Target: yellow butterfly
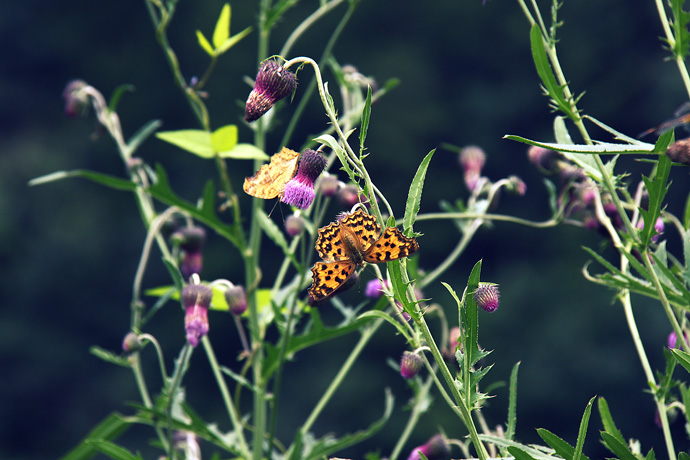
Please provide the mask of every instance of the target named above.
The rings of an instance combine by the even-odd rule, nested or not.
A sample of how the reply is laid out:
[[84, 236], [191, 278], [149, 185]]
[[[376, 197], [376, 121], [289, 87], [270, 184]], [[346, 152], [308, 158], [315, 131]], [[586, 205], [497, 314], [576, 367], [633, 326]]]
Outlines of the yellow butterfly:
[[253, 176], [245, 178], [243, 189], [246, 193], [252, 196], [263, 199], [272, 199], [282, 196], [285, 186], [295, 175], [298, 167], [299, 153], [290, 149], [283, 147], [281, 151], [272, 155], [269, 164], [262, 165], [258, 172]]

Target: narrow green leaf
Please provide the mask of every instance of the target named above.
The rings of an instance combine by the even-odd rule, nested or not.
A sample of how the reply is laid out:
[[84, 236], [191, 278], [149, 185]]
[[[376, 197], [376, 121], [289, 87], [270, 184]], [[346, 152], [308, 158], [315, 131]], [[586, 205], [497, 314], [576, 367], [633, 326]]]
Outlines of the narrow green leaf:
[[59, 459], [62, 460], [84, 460], [92, 458], [98, 451], [95, 447], [86, 441], [96, 439], [113, 441], [128, 429], [130, 425], [121, 414], [114, 412], [109, 415], [93, 428], [82, 442], [69, 452]]
[[688, 54], [690, 46], [690, 35], [688, 31], [688, 25], [690, 21], [690, 14], [683, 9], [684, 0], [670, 0], [673, 16], [673, 20], [670, 21], [673, 28], [674, 40], [673, 53], [676, 58], [684, 59]]
[[271, 158], [266, 153], [252, 144], [244, 143], [237, 143], [231, 150], [225, 151], [219, 151], [218, 156], [222, 158], [245, 160], [260, 160], [265, 161]]
[[478, 307], [473, 295], [479, 286], [482, 262], [481, 258], [475, 265], [471, 271], [463, 298], [464, 307], [462, 310], [463, 316], [462, 321], [469, 343], [465, 343], [465, 349], [470, 358], [470, 366], [474, 366], [479, 358], [480, 350], [478, 344]]
[[687, 304], [690, 304], [690, 293], [683, 282], [667, 267], [666, 261], [661, 259], [656, 253], [650, 253], [651, 256], [655, 263], [653, 267], [663, 286], [665, 291], [672, 291], [671, 287], [668, 284], [669, 281], [676, 289], [681, 296], [686, 300]]
[[509, 391], [509, 399], [508, 414], [506, 428], [506, 434], [505, 432], [506, 439], [512, 440], [514, 436], [516, 427], [517, 385], [518, 373], [520, 362], [517, 362], [513, 367], [510, 378]]
[[235, 35], [230, 37], [223, 42], [221, 46], [216, 49], [217, 55], [221, 55], [227, 51], [245, 37], [252, 31], [252, 27], [247, 27], [242, 31]]
[[685, 230], [683, 237], [683, 243], [684, 265], [684, 271], [683, 276], [685, 280], [686, 284], [690, 284], [690, 230]]
[[407, 236], [412, 236], [412, 228], [420, 208], [421, 199], [426, 173], [430, 162], [435, 152], [435, 149], [429, 152], [423, 160], [417, 170], [410, 186], [403, 221], [403, 227]]
[[604, 444], [619, 460], [639, 460], [630, 450], [624, 440], [622, 443], [621, 440], [617, 437], [607, 432], [601, 432], [601, 436]]
[[358, 178], [354, 171], [351, 168], [348, 162], [346, 153], [335, 138], [332, 135], [324, 134], [314, 139], [314, 141], [329, 146], [333, 150], [340, 161], [342, 168], [348, 175], [351, 181], [356, 182]]
[[159, 128], [162, 124], [162, 120], [152, 120], [140, 128], [129, 140], [127, 144], [130, 154], [134, 153], [145, 140]]
[[128, 84], [123, 84], [116, 87], [109, 101], [108, 106], [109, 111], [114, 112], [116, 111], [120, 101], [124, 94], [128, 92], [134, 92], [135, 90], [134, 85]]
[[91, 354], [107, 362], [121, 366], [127, 368], [131, 367], [129, 360], [125, 357], [117, 355], [109, 351], [97, 346], [93, 346], [89, 348]]
[[408, 337], [407, 331], [403, 325], [400, 321], [394, 318], [389, 314], [379, 310], [370, 310], [363, 313], [357, 317], [357, 320], [376, 319], [382, 319], [394, 326], [403, 337]]
[[126, 191], [132, 191], [136, 189], [136, 184], [128, 180], [126, 180], [113, 176], [86, 170], [74, 170], [72, 171], [59, 171], [30, 180], [28, 184], [30, 186], [42, 185], [47, 183], [64, 179], [77, 177], [86, 179], [117, 190]]
[[[654, 228], [657, 218], [659, 217], [665, 196], [668, 189], [668, 178], [672, 162], [667, 155], [659, 155], [656, 169], [656, 173], [653, 178], [643, 176], [643, 180], [649, 193], [649, 203], [647, 209], [640, 208], [640, 212], [644, 220], [644, 227], [640, 237], [642, 246], [648, 246], [654, 233]], [[666, 136], [664, 133], [660, 138]], [[667, 133], [672, 135], [673, 133]]]
[[403, 264], [407, 262], [403, 260], [396, 260], [387, 263], [387, 268], [389, 272], [393, 290], [396, 299], [402, 304], [403, 310], [409, 314], [413, 320], [419, 320], [419, 314], [417, 306], [409, 300], [406, 292], [407, 286], [402, 276]]
[[553, 450], [544, 446], [534, 445], [527, 446], [518, 442], [509, 440], [505, 438], [492, 435], [480, 434], [479, 438], [484, 442], [496, 445], [496, 446], [510, 450], [514, 455], [514, 450], [518, 450], [528, 454], [530, 457], [518, 457], [521, 458], [530, 458], [542, 460], [554, 460]]
[[512, 446], [507, 448], [507, 451], [517, 460], [535, 460], [535, 458], [528, 454], [528, 453], [517, 447]]
[[625, 444], [626, 443], [625, 439], [622, 434], [618, 429], [615, 424], [611, 415], [607, 401], [601, 396], [598, 400], [598, 408], [604, 429], [606, 433], [613, 437], [621, 443]]
[[210, 56], [213, 57], [214, 55], [214, 50], [210, 43], [209, 42], [200, 30], [196, 30], [196, 34], [198, 43], [203, 50]]
[[114, 460], [141, 460], [142, 458], [139, 454], [135, 455], [126, 449], [109, 441], [103, 440], [88, 440], [87, 443], [93, 446], [97, 450]]
[[686, 353], [686, 352], [679, 349], [671, 349], [670, 351], [678, 363], [690, 373], [690, 354]]
[[371, 113], [372, 93], [371, 85], [369, 86], [367, 92], [366, 100], [364, 106], [361, 117], [360, 136], [360, 156], [364, 151], [365, 140], [367, 136]]
[[213, 158], [215, 152], [212, 146], [211, 135], [208, 131], [191, 129], [189, 130], [166, 131], [156, 133], [156, 137], [162, 140], [203, 158]]
[[539, 435], [549, 446], [553, 448], [558, 455], [565, 459], [572, 459], [575, 452], [574, 447], [569, 444], [565, 441], [553, 433], [548, 430], [542, 428], [538, 428], [537, 431]]
[[678, 460], [690, 460], [690, 456], [688, 453], [684, 452], [680, 452], [678, 456]]
[[212, 38], [212, 42], [215, 49], [220, 48], [225, 41], [229, 38], [230, 34], [230, 28], [231, 8], [229, 3], [225, 3], [221, 11], [220, 15], [215, 26]]
[[276, 245], [282, 249], [284, 255], [288, 257], [298, 270], [300, 269], [300, 265], [295, 258], [294, 254], [290, 252], [289, 244], [280, 228], [269, 218], [263, 210], [257, 208], [257, 221], [264, 232]]
[[211, 133], [210, 137], [211, 141], [211, 145], [214, 152], [220, 152], [229, 151], [233, 149], [237, 143], [238, 139], [238, 129], [236, 125], [227, 125], [217, 129]]
[[594, 145], [550, 143], [531, 140], [517, 135], [504, 135], [504, 139], [512, 140], [526, 144], [545, 148], [562, 152], [567, 152], [587, 154], [652, 154], [656, 153], [654, 145], [646, 143], [632, 144], [625, 144], [598, 142]]
[[538, 74], [544, 87], [556, 106], [568, 116], [572, 118], [574, 116], [565, 98], [563, 90], [556, 80], [551, 67], [545, 48], [543, 37], [539, 26], [535, 24], [532, 27], [530, 33], [530, 39], [532, 55], [536, 68]]
[[582, 453], [586, 436], [587, 430], [592, 408], [595, 398], [596, 397], [592, 397], [589, 401], [584, 412], [579, 429], [578, 436], [573, 457], [573, 460], [579, 460], [584, 457]]

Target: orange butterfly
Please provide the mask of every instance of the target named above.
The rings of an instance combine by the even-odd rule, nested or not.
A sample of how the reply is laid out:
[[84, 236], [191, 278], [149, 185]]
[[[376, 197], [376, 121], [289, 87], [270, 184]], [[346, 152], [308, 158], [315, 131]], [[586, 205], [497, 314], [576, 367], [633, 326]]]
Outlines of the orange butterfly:
[[417, 251], [419, 246], [415, 238], [406, 237], [396, 227], [387, 227], [381, 236], [381, 228], [374, 217], [359, 208], [353, 213], [347, 214], [339, 220], [319, 229], [315, 248], [324, 262], [317, 262], [312, 269], [313, 282], [308, 292], [311, 297], [316, 301], [322, 300], [332, 294], [346, 282], [358, 267], [365, 263], [381, 263], [399, 259], [410, 255]]
[[245, 178], [243, 186], [243, 190], [248, 194], [255, 197], [265, 199], [271, 199], [282, 196], [286, 184], [295, 176], [298, 167], [299, 153], [290, 149], [283, 147], [281, 151], [272, 155], [269, 164], [264, 164], [254, 176]]

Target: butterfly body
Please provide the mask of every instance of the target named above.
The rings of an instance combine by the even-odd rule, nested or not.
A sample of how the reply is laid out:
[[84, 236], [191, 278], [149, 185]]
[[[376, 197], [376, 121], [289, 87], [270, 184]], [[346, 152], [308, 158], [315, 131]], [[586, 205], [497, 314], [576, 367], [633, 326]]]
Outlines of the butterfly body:
[[316, 249], [323, 261], [316, 263], [312, 269], [313, 284], [309, 290], [309, 295], [316, 300], [321, 300], [332, 294], [346, 282], [356, 269], [366, 263], [380, 263], [394, 260], [411, 255], [419, 248], [415, 239], [406, 237], [396, 227], [387, 227], [381, 235], [381, 226], [376, 222], [376, 218], [359, 209], [353, 213], [347, 214], [339, 220], [319, 229], [316, 244]]

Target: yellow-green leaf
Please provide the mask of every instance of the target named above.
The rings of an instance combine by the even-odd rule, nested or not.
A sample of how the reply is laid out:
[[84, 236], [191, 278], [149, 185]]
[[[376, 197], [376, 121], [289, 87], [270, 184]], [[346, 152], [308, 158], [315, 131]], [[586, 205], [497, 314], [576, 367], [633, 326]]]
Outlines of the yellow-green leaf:
[[222, 151], [217, 154], [222, 158], [241, 159], [251, 159], [268, 160], [270, 157], [263, 151], [252, 144], [244, 143], [238, 143], [231, 149], [227, 151]]
[[179, 130], [175, 131], [168, 131], [156, 133], [156, 137], [203, 158], [212, 158], [215, 153], [212, 145], [210, 132], [202, 130]]
[[224, 53], [246, 36], [252, 31], [252, 27], [248, 27], [236, 35], [235, 35], [226, 39], [219, 47], [217, 47], [216, 53], [219, 55]]
[[212, 41], [214, 46], [217, 51], [221, 46], [228, 38], [230, 34], [230, 27], [231, 9], [230, 4], [226, 3], [223, 7], [220, 15], [216, 24], [213, 34]]
[[201, 48], [205, 50], [210, 56], [214, 56], [214, 52], [213, 48], [206, 38], [200, 30], [197, 30], [196, 33], [198, 42]]
[[238, 137], [238, 130], [236, 125], [226, 125], [215, 130], [211, 135], [211, 145], [215, 152], [224, 152], [233, 149], [237, 143]]

